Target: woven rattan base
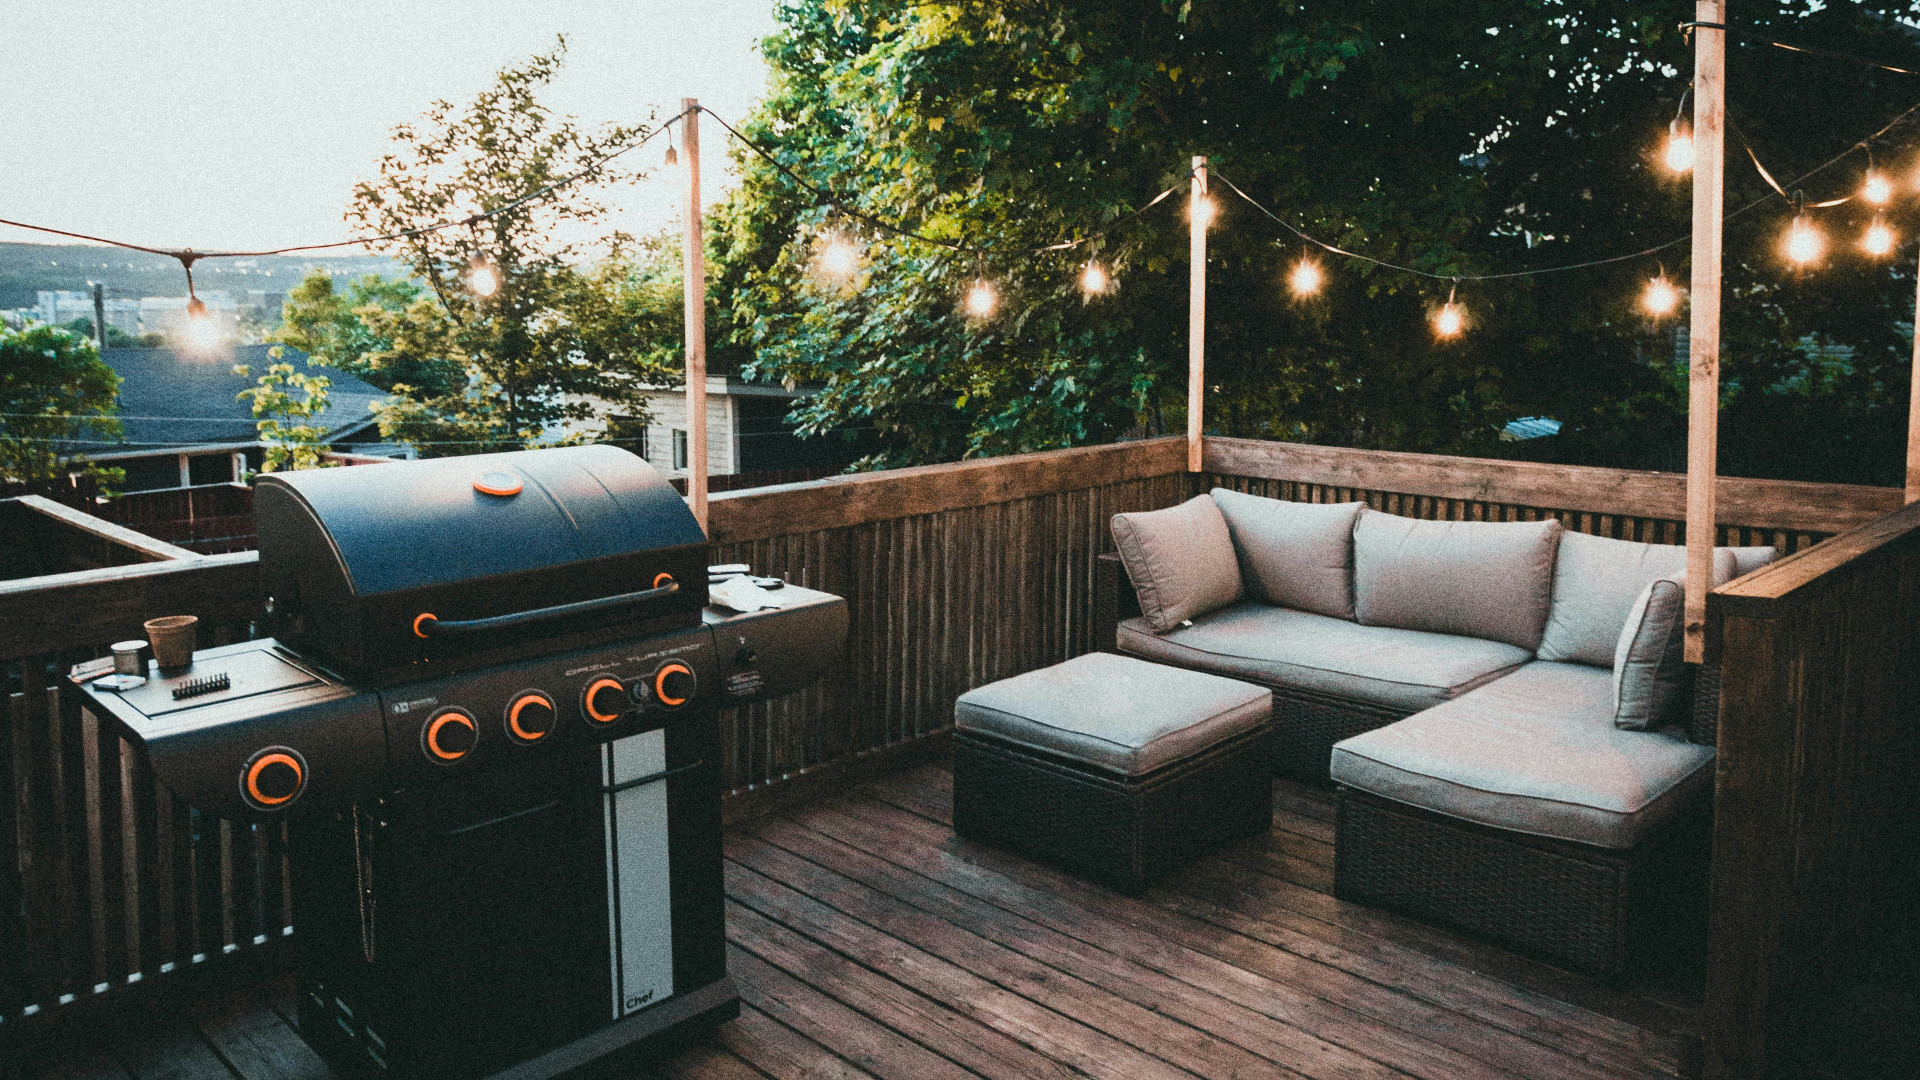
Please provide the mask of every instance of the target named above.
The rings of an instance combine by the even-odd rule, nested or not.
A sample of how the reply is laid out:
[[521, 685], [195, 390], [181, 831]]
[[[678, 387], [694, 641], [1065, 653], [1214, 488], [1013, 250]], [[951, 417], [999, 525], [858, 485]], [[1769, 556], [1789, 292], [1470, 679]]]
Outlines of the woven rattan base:
[[955, 832], [970, 839], [1003, 847], [1074, 872], [1124, 892], [1137, 894], [1153, 881], [1199, 855], [1272, 827], [1271, 726], [1262, 725], [1149, 775], [1127, 779], [974, 732], [958, 731], [954, 735], [953, 812]]
[[1405, 712], [1291, 688], [1274, 687], [1275, 750], [1273, 771], [1280, 777], [1323, 785], [1330, 783], [1331, 748], [1341, 740], [1390, 724], [1410, 715]]
[[1650, 835], [1639, 847], [1625, 852], [1534, 837], [1462, 822], [1341, 786], [1339, 790], [1335, 892], [1339, 898], [1388, 909], [1480, 936], [1513, 949], [1615, 980], [1655, 960], [1665, 965], [1698, 964], [1705, 937], [1708, 801], [1703, 798]]

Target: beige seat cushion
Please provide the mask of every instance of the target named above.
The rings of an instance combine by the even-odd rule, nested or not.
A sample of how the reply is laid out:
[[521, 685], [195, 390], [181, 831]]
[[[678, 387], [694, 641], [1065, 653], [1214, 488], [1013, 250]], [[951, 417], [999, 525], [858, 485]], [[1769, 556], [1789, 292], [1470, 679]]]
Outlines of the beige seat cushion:
[[1159, 636], [1141, 619], [1128, 620], [1119, 626], [1119, 648], [1124, 652], [1160, 662], [1278, 686], [1316, 692], [1407, 713], [1420, 711], [1455, 697], [1530, 660], [1527, 650], [1493, 641], [1368, 625], [1246, 601], [1194, 620], [1193, 625]]
[[1028, 749], [1051, 753], [1128, 777], [1139, 776], [1185, 760], [1229, 738], [1260, 727], [1272, 717], [1272, 694], [1264, 688], [1195, 671], [1173, 669], [1112, 653], [1096, 652], [977, 688], [961, 696], [956, 703], [956, 727], [962, 731], [981, 733]]
[[1353, 619], [1352, 535], [1354, 523], [1365, 503], [1324, 504], [1283, 501], [1217, 488], [1211, 492], [1227, 523], [1238, 558], [1245, 590], [1249, 598], [1262, 599], [1273, 605], [1346, 619]]
[[1432, 521], [1392, 515], [1364, 509], [1355, 525], [1355, 606], [1358, 621], [1368, 625], [1460, 635], [1507, 643], [1532, 653], [1540, 644], [1551, 601], [1554, 560], [1561, 529], [1559, 521], [1515, 522]]
[[1243, 595], [1237, 557], [1224, 518], [1212, 497], [1204, 494], [1170, 509], [1114, 515], [1111, 528], [1121, 557], [1145, 618], [1157, 632], [1165, 632], [1194, 617], [1233, 603]]
[[1487, 826], [1616, 849], [1629, 849], [1712, 780], [1713, 749], [1692, 744], [1676, 731], [1630, 732], [1613, 726], [1611, 674], [1586, 665], [1535, 662], [1447, 703], [1334, 745], [1330, 773], [1336, 782], [1399, 802]]

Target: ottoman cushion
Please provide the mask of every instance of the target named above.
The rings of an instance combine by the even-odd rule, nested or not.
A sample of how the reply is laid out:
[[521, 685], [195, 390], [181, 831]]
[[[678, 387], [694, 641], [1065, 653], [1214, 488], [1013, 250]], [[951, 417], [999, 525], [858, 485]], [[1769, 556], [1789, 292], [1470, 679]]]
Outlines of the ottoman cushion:
[[1129, 778], [1144, 775], [1192, 756], [1220, 742], [1268, 723], [1273, 706], [1270, 690], [1206, 673], [1169, 667], [1111, 653], [1095, 652], [968, 691], [956, 703], [956, 725], [959, 730], [980, 733], [1030, 750], [1055, 754]]

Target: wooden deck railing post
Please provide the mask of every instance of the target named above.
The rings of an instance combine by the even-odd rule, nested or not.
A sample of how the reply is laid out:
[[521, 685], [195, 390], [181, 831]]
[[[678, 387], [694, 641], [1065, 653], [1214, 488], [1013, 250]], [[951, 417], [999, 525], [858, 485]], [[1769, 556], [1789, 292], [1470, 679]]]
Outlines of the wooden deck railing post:
[[700, 183], [699, 109], [697, 98], [683, 98], [681, 120], [687, 184], [684, 209], [683, 266], [685, 301], [685, 371], [686, 425], [688, 445], [687, 500], [695, 518], [704, 530], [708, 520], [708, 436], [706, 391], [705, 286], [704, 273], [703, 208]]
[[[1719, 347], [1721, 303], [1725, 93], [1725, 30], [1695, 27], [1693, 215], [1690, 305], [1687, 573], [1685, 597], [1685, 659], [1692, 664], [1703, 661], [1706, 594], [1712, 586], [1712, 552], [1717, 536], [1716, 499]], [[1696, 0], [1696, 22], [1726, 25], [1726, 0]]]
[[1205, 391], [1205, 329], [1207, 232], [1212, 209], [1208, 199], [1207, 160], [1203, 155], [1192, 158], [1190, 209], [1190, 260], [1189, 387], [1187, 432], [1188, 448], [1188, 471], [1198, 473], [1202, 468]]

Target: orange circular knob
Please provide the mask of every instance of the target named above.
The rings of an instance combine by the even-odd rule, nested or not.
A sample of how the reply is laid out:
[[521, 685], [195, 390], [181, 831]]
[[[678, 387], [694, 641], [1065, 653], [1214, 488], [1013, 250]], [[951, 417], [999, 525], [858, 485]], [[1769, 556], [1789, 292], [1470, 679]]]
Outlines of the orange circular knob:
[[538, 691], [527, 691], [515, 696], [506, 709], [506, 723], [509, 734], [519, 741], [525, 743], [537, 742], [552, 731], [557, 714], [553, 701], [545, 694]]
[[619, 719], [628, 708], [630, 701], [626, 687], [619, 679], [603, 677], [593, 681], [586, 687], [582, 697], [582, 709], [589, 720], [598, 724], [609, 724]]
[[696, 679], [691, 669], [684, 663], [676, 661], [664, 665], [654, 673], [653, 684], [656, 698], [662, 705], [673, 707], [685, 704], [692, 696], [696, 687]]
[[271, 747], [255, 753], [244, 771], [243, 786], [247, 801], [261, 809], [274, 809], [292, 802], [303, 791], [306, 775], [304, 763], [296, 752], [284, 747]]
[[673, 583], [674, 579], [670, 573], [662, 572], [656, 575], [652, 582], [652, 587], [657, 588], [664, 586], [662, 585]]
[[442, 763], [452, 763], [465, 757], [474, 749], [478, 738], [478, 727], [471, 715], [460, 709], [445, 709], [431, 717], [423, 728], [422, 739], [424, 748], [429, 757]]
[[415, 636], [424, 639], [429, 636], [423, 628], [423, 623], [438, 622], [437, 617], [431, 613], [421, 613], [412, 621], [412, 629]]

